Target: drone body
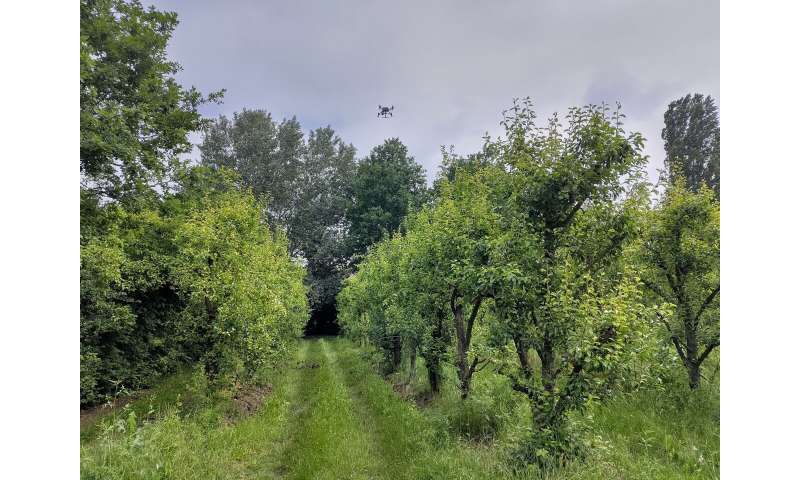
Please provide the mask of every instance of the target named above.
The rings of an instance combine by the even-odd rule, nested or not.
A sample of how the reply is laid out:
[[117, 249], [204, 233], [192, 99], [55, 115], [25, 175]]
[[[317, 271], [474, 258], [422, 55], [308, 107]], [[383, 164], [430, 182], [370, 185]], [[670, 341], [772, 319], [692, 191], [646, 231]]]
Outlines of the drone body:
[[388, 107], [380, 105], [378, 107], [378, 115], [376, 115], [380, 118], [387, 118], [393, 116], [392, 113], [394, 106]]

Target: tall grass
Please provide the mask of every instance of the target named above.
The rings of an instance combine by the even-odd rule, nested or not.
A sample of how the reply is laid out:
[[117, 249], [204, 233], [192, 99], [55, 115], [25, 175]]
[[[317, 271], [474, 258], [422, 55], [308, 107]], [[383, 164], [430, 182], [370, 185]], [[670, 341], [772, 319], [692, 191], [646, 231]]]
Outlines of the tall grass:
[[460, 400], [452, 371], [445, 371], [446, 385], [440, 396], [418, 407], [413, 397], [426, 389], [423, 364], [411, 379], [411, 395], [399, 396], [392, 384], [377, 374], [363, 349], [344, 339], [318, 339], [303, 342], [294, 362], [279, 371], [264, 372], [263, 377], [275, 387], [257, 414], [246, 418], [231, 417], [231, 398], [223, 391], [210, 392], [188, 371], [170, 378], [131, 405], [107, 416], [81, 434], [81, 477], [89, 479], [157, 479], [266, 478], [307, 479], [321, 478], [364, 479], [674, 479], [719, 477], [719, 382], [715, 377], [695, 393], [688, 390], [680, 370], [664, 384], [630, 392], [590, 404], [586, 410], [570, 418], [582, 433], [588, 455], [556, 470], [541, 471], [532, 466], [521, 469], [509, 462], [510, 452], [531, 427], [526, 401], [511, 390], [505, 378], [486, 370], [476, 375], [470, 401]]
[[157, 387], [152, 396], [145, 397], [89, 426], [81, 442], [81, 479], [176, 479], [271, 478], [278, 468], [284, 435], [287, 429], [288, 412], [294, 373], [288, 370], [283, 372], [270, 372], [270, 376], [281, 379], [258, 413], [244, 420], [231, 424], [231, 401], [221, 392], [211, 395], [192, 387], [191, 376], [182, 374], [172, 377]]

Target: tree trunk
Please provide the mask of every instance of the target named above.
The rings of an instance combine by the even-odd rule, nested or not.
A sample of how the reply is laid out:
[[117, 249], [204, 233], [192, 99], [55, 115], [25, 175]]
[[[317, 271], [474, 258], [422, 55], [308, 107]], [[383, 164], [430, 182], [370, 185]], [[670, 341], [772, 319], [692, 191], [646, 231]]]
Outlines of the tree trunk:
[[700, 384], [700, 365], [696, 363], [689, 366], [689, 385], [692, 390], [696, 390]]
[[436, 395], [440, 392], [441, 378], [441, 363], [442, 357], [446, 348], [447, 339], [445, 337], [445, 312], [437, 308], [436, 315], [436, 322], [435, 327], [432, 332], [432, 341], [428, 348], [423, 349], [422, 353], [426, 363], [426, 368], [432, 394]]
[[689, 378], [689, 385], [692, 390], [697, 389], [700, 384], [700, 365], [698, 360], [699, 350], [698, 346], [696, 326], [693, 321], [691, 314], [687, 308], [682, 312], [684, 327], [684, 332], [686, 340], [685, 365]]
[[464, 323], [464, 314], [463, 305], [455, 299], [456, 294], [454, 291], [451, 306], [453, 313], [457, 340], [456, 351], [456, 365], [459, 381], [459, 388], [461, 392], [461, 398], [465, 399], [469, 396], [470, 372], [468, 361], [468, 349], [466, 327]]
[[546, 334], [541, 346], [537, 351], [538, 356], [540, 357], [541, 365], [541, 371], [542, 383], [544, 387], [548, 392], [552, 392], [556, 383], [555, 374], [556, 376], [555, 356], [552, 342]]
[[392, 372], [397, 372], [400, 368], [402, 357], [402, 344], [401, 340], [399, 336], [393, 336], [391, 340], [391, 362]]
[[427, 370], [428, 374], [428, 379], [430, 386], [431, 391], [434, 395], [440, 393], [440, 375], [438, 371], [438, 365], [436, 366], [428, 366]]
[[405, 382], [410, 385], [416, 373], [417, 349], [416, 343], [411, 348], [409, 353], [410, 359], [408, 380]]

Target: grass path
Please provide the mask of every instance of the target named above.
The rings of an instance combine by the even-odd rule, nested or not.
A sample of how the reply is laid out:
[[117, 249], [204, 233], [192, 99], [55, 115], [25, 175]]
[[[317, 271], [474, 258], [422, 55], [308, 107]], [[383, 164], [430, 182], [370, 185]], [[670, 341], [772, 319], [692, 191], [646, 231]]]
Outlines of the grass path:
[[286, 478], [300, 480], [320, 478], [331, 478], [332, 474], [341, 479], [379, 479], [384, 474], [383, 461], [368, 423], [353, 403], [353, 399], [342, 378], [335, 353], [324, 339], [314, 339], [303, 343], [298, 356], [301, 376], [295, 402], [292, 406], [293, 420], [290, 428], [291, 438], [283, 463]]

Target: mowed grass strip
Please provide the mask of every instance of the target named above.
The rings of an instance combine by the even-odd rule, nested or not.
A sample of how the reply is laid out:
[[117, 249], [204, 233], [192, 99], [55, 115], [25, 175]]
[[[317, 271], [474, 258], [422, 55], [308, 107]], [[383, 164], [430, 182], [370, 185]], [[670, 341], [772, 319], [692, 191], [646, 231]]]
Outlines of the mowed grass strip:
[[299, 358], [300, 381], [297, 401], [292, 407], [294, 418], [290, 444], [284, 459], [284, 469], [287, 478], [301, 480], [323, 478], [352, 479], [367, 479], [390, 478], [389, 472], [384, 470], [385, 463], [375, 448], [374, 442], [353, 404], [349, 391], [338, 374], [334, 355], [326, 355], [327, 343], [323, 338], [303, 342]]
[[454, 440], [438, 428], [413, 404], [399, 397], [388, 383], [373, 371], [371, 366], [360, 357], [358, 348], [351, 342], [345, 339], [338, 339], [329, 343], [335, 353], [346, 383], [358, 405], [372, 427], [384, 464], [384, 469], [390, 473], [392, 479], [468, 479], [497, 478], [496, 461], [487, 462], [486, 448], [475, 449], [463, 442]]

